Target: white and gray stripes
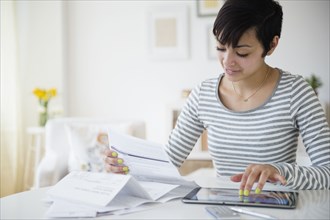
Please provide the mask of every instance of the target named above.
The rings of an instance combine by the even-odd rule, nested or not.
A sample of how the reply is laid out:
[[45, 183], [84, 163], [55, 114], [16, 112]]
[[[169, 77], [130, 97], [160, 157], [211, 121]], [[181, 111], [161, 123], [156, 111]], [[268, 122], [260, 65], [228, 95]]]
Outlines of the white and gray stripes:
[[[222, 76], [204, 81], [193, 90], [186, 103], [170, 136], [166, 149], [173, 163], [179, 167], [187, 157], [204, 129], [208, 130], [208, 148], [218, 175], [233, 175], [244, 171], [247, 165], [253, 163], [273, 164], [286, 178], [289, 186], [295, 189], [330, 189], [330, 133], [323, 109], [319, 102], [317, 97], [311, 88], [303, 78], [280, 70], [281, 76], [276, 89], [271, 97], [261, 107], [245, 112], [234, 112], [222, 105], [218, 95], [218, 86]], [[296, 164], [297, 141], [300, 132], [307, 152], [313, 164], [311, 167], [301, 167]]]

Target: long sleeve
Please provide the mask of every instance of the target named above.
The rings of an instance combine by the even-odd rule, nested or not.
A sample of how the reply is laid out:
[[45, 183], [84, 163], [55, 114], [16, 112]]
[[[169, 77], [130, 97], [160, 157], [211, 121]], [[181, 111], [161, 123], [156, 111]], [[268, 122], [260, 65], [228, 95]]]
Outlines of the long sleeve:
[[315, 93], [302, 77], [297, 77], [296, 81], [292, 83], [291, 104], [291, 116], [293, 120], [293, 124], [299, 131], [302, 137], [304, 145], [313, 165], [311, 166], [298, 166], [297, 164], [287, 163], [279, 163], [273, 164], [286, 179], [289, 187], [295, 189], [330, 189], [330, 133], [328, 124], [322, 107]]
[[165, 148], [172, 162], [175, 166], [180, 167], [191, 151], [195, 145], [198, 139], [203, 131], [203, 126], [202, 122], [198, 119], [198, 112], [199, 94], [200, 86], [197, 86], [191, 93], [188, 98], [177, 120], [175, 128], [171, 132], [168, 142]]

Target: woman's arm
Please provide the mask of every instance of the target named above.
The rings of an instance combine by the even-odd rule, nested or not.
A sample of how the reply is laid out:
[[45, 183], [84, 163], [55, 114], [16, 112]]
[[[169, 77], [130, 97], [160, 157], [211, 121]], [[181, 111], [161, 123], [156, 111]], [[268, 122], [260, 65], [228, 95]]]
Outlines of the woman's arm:
[[172, 131], [169, 137], [168, 143], [166, 145], [166, 150], [168, 155], [172, 162], [175, 166], [180, 167], [188, 156], [191, 151], [195, 145], [198, 139], [202, 133], [204, 129], [202, 122], [199, 119], [198, 111], [199, 103], [199, 94], [201, 86], [200, 84], [191, 92], [177, 120], [175, 127]]
[[296, 164], [281, 163], [273, 164], [286, 179], [287, 181], [287, 186], [296, 189], [330, 189], [330, 132], [328, 123], [327, 123], [324, 111], [320, 103], [318, 98], [312, 89], [302, 77], [298, 77], [292, 85], [291, 106], [291, 115], [294, 125], [300, 132], [304, 145], [312, 163], [312, 166], [300, 166]]

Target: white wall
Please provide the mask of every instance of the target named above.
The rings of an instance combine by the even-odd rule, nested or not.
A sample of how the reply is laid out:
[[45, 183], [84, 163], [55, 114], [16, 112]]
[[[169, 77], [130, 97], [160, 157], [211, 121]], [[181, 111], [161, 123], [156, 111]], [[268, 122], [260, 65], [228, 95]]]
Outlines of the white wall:
[[213, 23], [213, 18], [197, 18], [195, 11], [195, 2], [191, 1], [183, 2], [189, 8], [191, 33], [190, 58], [185, 61], [178, 60], [174, 61], [150, 61], [148, 53], [148, 38], [147, 13], [148, 7], [169, 3], [147, 1], [144, 3], [139, 1], [121, 2], [108, 1], [102, 2], [68, 2], [68, 45], [69, 53], [68, 57], [69, 95], [69, 115], [107, 117], [119, 119], [126, 118], [141, 119], [147, 122], [147, 138], [163, 143], [167, 139], [166, 122], [166, 115], [167, 105], [180, 99], [182, 89], [192, 87], [205, 78], [218, 75], [220, 72], [218, 62], [207, 60], [206, 41], [206, 26]]
[[16, 22], [18, 38], [18, 70], [20, 77], [19, 83], [22, 95], [22, 99], [23, 124], [27, 126], [36, 126], [38, 123], [38, 103], [37, 99], [32, 92], [35, 87], [48, 89], [54, 87], [60, 91], [56, 99], [51, 105], [62, 105], [64, 86], [64, 81], [63, 42], [63, 34], [62, 13], [63, 9], [61, 1], [17, 1], [15, 6], [16, 8]]
[[[213, 23], [214, 17], [198, 17], [196, 13], [196, 1], [184, 1], [180, 3], [189, 7], [190, 51], [190, 58], [185, 61], [151, 61], [148, 56], [148, 40], [147, 11], [149, 6], [174, 4], [173, 2], [145, 1], [128, 1], [77, 2], [73, 1], [67, 3], [67, 20], [68, 78], [69, 115], [101, 117], [143, 119], [147, 124], [147, 138], [160, 142], [165, 142], [168, 134], [167, 125], [167, 105], [180, 99], [180, 93], [182, 89], [193, 87], [202, 80], [209, 77], [217, 76], [222, 70], [216, 60], [209, 60], [207, 56], [207, 26]], [[322, 102], [329, 101], [329, 1], [281, 1], [284, 13], [283, 35], [278, 50], [269, 60], [270, 64], [303, 76], [308, 76], [313, 72], [320, 76], [325, 85], [319, 90]]]
[[[19, 1], [18, 6], [18, 20], [20, 35], [20, 61], [23, 78], [23, 94], [25, 110], [26, 126], [37, 125], [36, 100], [31, 94], [32, 89], [37, 86], [49, 87], [54, 86], [59, 89], [60, 97], [56, 102], [60, 102], [68, 116], [104, 117], [118, 119], [133, 119], [144, 120], [147, 124], [147, 138], [159, 142], [165, 142], [168, 134], [167, 123], [167, 106], [179, 100], [182, 89], [191, 88], [204, 79], [217, 76], [222, 70], [216, 60], [209, 60], [207, 54], [207, 27], [213, 23], [215, 17], [198, 17], [196, 11], [196, 1], [50, 1]], [[280, 1], [283, 7], [284, 15], [283, 34], [278, 48], [274, 55], [267, 59], [271, 65], [287, 70], [293, 73], [308, 76], [313, 72], [320, 76], [324, 84], [319, 91], [319, 96], [322, 103], [329, 102], [329, 1], [302, 1]], [[164, 61], [150, 61], [148, 54], [148, 34], [147, 11], [151, 6], [175, 4], [186, 5], [189, 9], [189, 39], [190, 56], [188, 60]]]
[[273, 56], [270, 56], [269, 63], [273, 65], [289, 71], [295, 74], [299, 74], [305, 76], [310, 76], [311, 73], [314, 73], [320, 77], [324, 84], [320, 91], [319, 97], [322, 103], [329, 102], [329, 82], [330, 84], [329, 74], [329, 1], [279, 1], [282, 5], [284, 14], [282, 35], [279, 46]]

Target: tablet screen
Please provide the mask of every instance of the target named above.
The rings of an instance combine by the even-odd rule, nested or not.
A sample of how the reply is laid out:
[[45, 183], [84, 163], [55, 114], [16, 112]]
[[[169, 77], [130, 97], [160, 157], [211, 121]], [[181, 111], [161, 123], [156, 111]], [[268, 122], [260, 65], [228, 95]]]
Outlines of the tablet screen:
[[181, 200], [184, 202], [189, 203], [219, 204], [233, 205], [252, 206], [267, 207], [290, 208], [295, 208], [297, 200], [298, 192], [290, 192], [268, 191], [264, 191], [259, 194], [255, 194], [252, 190], [249, 196], [238, 196], [238, 189], [232, 189], [210, 188], [196, 188]]

